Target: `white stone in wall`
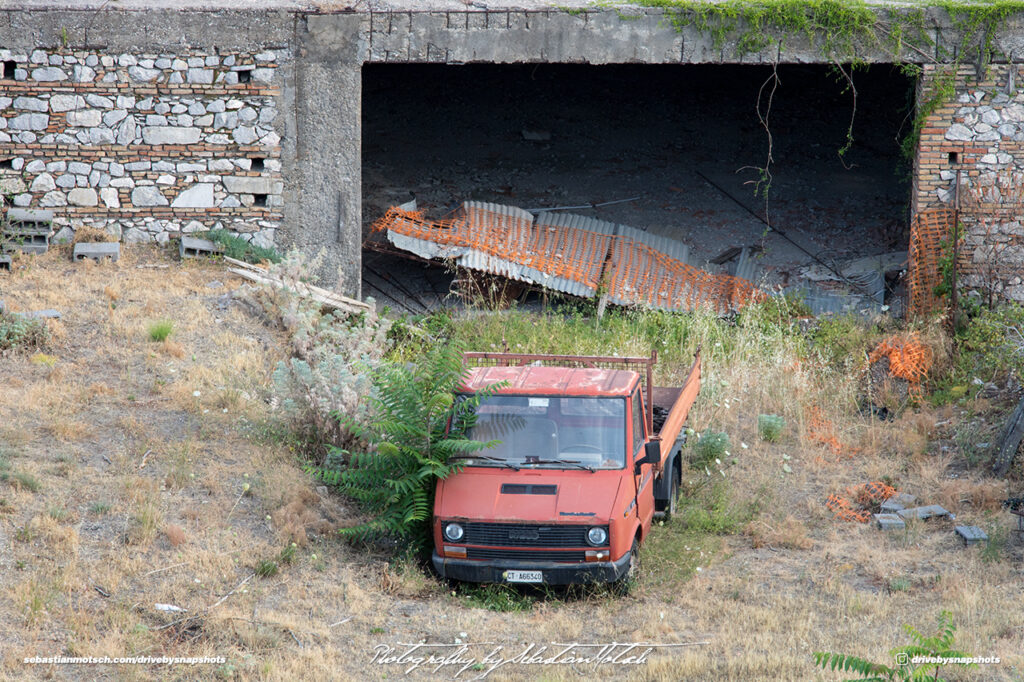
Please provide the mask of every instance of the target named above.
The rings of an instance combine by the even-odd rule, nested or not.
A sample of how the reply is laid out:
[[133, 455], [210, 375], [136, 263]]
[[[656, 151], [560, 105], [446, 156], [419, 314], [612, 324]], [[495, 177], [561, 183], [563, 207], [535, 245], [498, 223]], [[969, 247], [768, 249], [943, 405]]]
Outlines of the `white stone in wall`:
[[123, 164], [115, 162], [111, 162], [108, 170], [110, 174], [115, 177], [120, 177], [124, 175], [125, 169]]
[[136, 98], [133, 96], [126, 96], [118, 95], [116, 99], [116, 107], [119, 109], [130, 109], [136, 106]]
[[232, 163], [237, 167], [243, 170], [247, 171], [251, 169], [252, 160], [248, 158], [237, 158], [232, 160]]
[[150, 82], [155, 80], [159, 76], [161, 72], [155, 69], [149, 69], [139, 66], [133, 66], [128, 69], [129, 77], [136, 82]]
[[52, 191], [45, 194], [40, 201], [40, 205], [43, 207], [48, 207], [67, 206], [67, 201], [65, 195], [59, 191]]
[[140, 171], [149, 170], [151, 167], [151, 162], [147, 161], [139, 161], [135, 162], [130, 162], [123, 165], [129, 171]]
[[86, 94], [86, 100], [89, 104], [91, 106], [103, 109], [110, 109], [114, 107], [114, 102], [110, 98], [94, 94]]
[[28, 80], [28, 70], [21, 68], [15, 68], [15, 81], [24, 81]]
[[170, 75], [168, 81], [171, 84], [184, 84], [184, 79], [181, 72], [174, 71]]
[[261, 138], [260, 143], [265, 146], [269, 146], [271, 147], [276, 146], [280, 142], [280, 138], [275, 132], [271, 131]]
[[13, 177], [0, 177], [0, 194], [5, 195], [18, 194], [26, 191], [27, 187], [23, 179], [19, 177], [15, 176]]
[[232, 136], [235, 142], [241, 145], [249, 145], [256, 141], [257, 137], [253, 127], [244, 126], [240, 126], [233, 131]]
[[67, 200], [70, 205], [86, 207], [96, 206], [98, 202], [96, 190], [89, 188], [75, 188], [70, 191], [67, 196]]
[[256, 54], [254, 58], [256, 62], [273, 62], [276, 58], [275, 52], [269, 51], [265, 51]]
[[110, 187], [119, 188], [131, 188], [135, 187], [135, 183], [133, 179], [128, 177], [121, 177], [110, 180]]
[[252, 70], [252, 80], [258, 82], [263, 82], [268, 83], [272, 81], [275, 69], [269, 68], [256, 68]]
[[75, 176], [71, 174], [62, 174], [56, 178], [55, 182], [57, 186], [66, 189], [72, 188], [76, 185]]
[[189, 172], [204, 171], [208, 169], [206, 163], [181, 162], [176, 165], [176, 171], [179, 173], [187, 173]]
[[1000, 120], [1000, 114], [996, 111], [990, 108], [988, 110], [982, 113], [981, 118], [982, 122], [989, 125], [994, 126], [999, 124]]
[[133, 227], [123, 232], [123, 241], [126, 243], [140, 243], [149, 241], [149, 238], [147, 234], [138, 228]]
[[118, 65], [123, 67], [128, 66], [132, 66], [137, 64], [137, 60], [135, 56], [130, 54], [124, 53], [126, 54], [121, 54], [118, 58]]
[[27, 97], [18, 97], [14, 99], [13, 104], [14, 108], [28, 111], [45, 112], [48, 110], [48, 102], [39, 98]]
[[199, 84], [212, 84], [214, 72], [212, 70], [199, 68], [189, 68], [187, 74], [188, 83]]
[[118, 127], [116, 139], [117, 144], [126, 146], [133, 142], [136, 135], [136, 125], [133, 116], [129, 116], [124, 119]]
[[94, 54], [89, 54], [85, 59], [85, 64], [91, 67], [96, 67], [100, 62], [99, 58]]
[[100, 189], [99, 195], [104, 204], [108, 208], [120, 208], [120, 203], [117, 190], [111, 187]]
[[77, 109], [84, 107], [85, 102], [82, 96], [78, 95], [54, 94], [49, 101], [50, 110], [55, 113], [61, 113]]
[[13, 204], [18, 207], [26, 207], [30, 205], [34, 195], [26, 193], [18, 195], [13, 198]]
[[1017, 123], [1024, 121], [1024, 106], [1017, 104], [1013, 104], [1003, 108], [1001, 113], [1002, 119], [1008, 122]]
[[34, 174], [43, 172], [46, 168], [46, 164], [41, 160], [37, 159], [34, 159], [26, 164], [24, 168], [25, 172], [30, 174]]
[[12, 104], [12, 98], [4, 96], [0, 96], [0, 109], [4, 109], [8, 107]]
[[211, 159], [209, 162], [209, 169], [212, 171], [229, 171], [233, 169], [233, 165], [231, 161], [226, 159]]
[[155, 65], [155, 61], [151, 58], [145, 57], [138, 60], [138, 65], [145, 68], [152, 69]]
[[984, 142], [999, 141], [1000, 137], [999, 133], [995, 131], [989, 130], [989, 131], [980, 133], [974, 137], [975, 141]]
[[149, 114], [146, 116], [145, 125], [148, 126], [167, 126], [167, 120], [165, 116], [153, 114]]
[[156, 183], [160, 185], [170, 186], [175, 184], [176, 180], [175, 176], [164, 174], [166, 175], [161, 175], [157, 178]]
[[276, 109], [272, 105], [268, 105], [261, 108], [259, 115], [259, 122], [262, 124], [268, 124], [272, 122], [276, 116]]
[[12, 130], [42, 130], [46, 129], [49, 123], [49, 119], [48, 115], [40, 113], [26, 113], [14, 117], [8, 120], [8, 127]]
[[96, 76], [96, 71], [89, 66], [81, 65], [76, 65], [73, 69], [73, 76], [72, 78], [74, 82], [93, 82]]
[[168, 205], [168, 201], [155, 186], [141, 186], [135, 188], [131, 195], [131, 201], [133, 205], [138, 207], [155, 206], [164, 206]]
[[226, 104], [226, 108], [230, 110], [235, 110], [240, 109], [246, 104], [242, 101], [237, 99], [229, 99]]
[[225, 101], [219, 99], [213, 101], [206, 105], [207, 112], [212, 113], [220, 113], [225, 111], [226, 107]]
[[237, 126], [238, 122], [238, 113], [233, 111], [223, 113], [219, 113], [214, 116], [213, 123], [213, 127], [217, 129], [226, 128], [233, 128]]
[[183, 71], [187, 69], [188, 65], [186, 61], [180, 58], [176, 58], [172, 60], [171, 68], [178, 71]]
[[83, 110], [73, 110], [66, 113], [68, 125], [74, 127], [92, 127], [99, 126], [102, 120], [102, 115], [99, 110], [91, 109], [85, 109]]
[[48, 173], [42, 173], [36, 177], [32, 183], [31, 188], [31, 192], [47, 192], [55, 189], [56, 185], [52, 176]]
[[197, 232], [206, 231], [206, 226], [202, 223], [198, 221], [190, 221], [182, 227], [182, 233], [193, 233]]
[[227, 136], [223, 134], [212, 134], [207, 137], [206, 142], [212, 145], [226, 145], [230, 144], [230, 140]]
[[955, 123], [945, 132], [945, 139], [955, 141], [971, 141], [974, 137], [973, 132], [965, 125]]
[[53, 82], [66, 80], [67, 76], [63, 70], [55, 67], [43, 67], [32, 70], [32, 76], [33, 80], [41, 82]]
[[17, 140], [22, 143], [29, 144], [36, 142], [37, 138], [36, 134], [31, 132], [26, 131], [17, 134]]
[[229, 192], [237, 194], [268, 194], [273, 193], [273, 182], [270, 178], [241, 176], [224, 176], [222, 180], [225, 187]]
[[240, 207], [241, 204], [237, 198], [233, 196], [229, 196], [220, 203], [220, 207], [225, 208], [229, 208]]
[[114, 109], [103, 114], [102, 119], [103, 124], [109, 127], [113, 127], [127, 116], [127, 111], [123, 109]]
[[200, 130], [196, 128], [166, 127], [145, 127], [143, 130], [143, 139], [147, 145], [158, 145], [167, 144], [182, 145], [193, 144], [199, 141], [200, 137]]
[[32, 52], [29, 58], [29, 61], [34, 64], [46, 64], [48, 55], [44, 50], [38, 49]]
[[213, 184], [203, 183], [196, 183], [179, 194], [171, 204], [172, 207], [179, 208], [211, 208], [214, 206], [213, 189]]

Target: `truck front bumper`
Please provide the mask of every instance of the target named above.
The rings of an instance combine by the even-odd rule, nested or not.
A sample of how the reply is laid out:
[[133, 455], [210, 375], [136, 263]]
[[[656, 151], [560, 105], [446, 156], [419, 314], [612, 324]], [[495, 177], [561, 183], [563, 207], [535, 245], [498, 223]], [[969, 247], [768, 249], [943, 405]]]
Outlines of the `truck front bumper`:
[[507, 570], [524, 570], [541, 571], [543, 575], [543, 584], [558, 585], [589, 583], [610, 583], [620, 579], [628, 572], [630, 556], [628, 552], [619, 560], [611, 562], [562, 563], [558, 562], [527, 562], [512, 560], [467, 560], [442, 557], [435, 551], [432, 556], [433, 567], [441, 577], [467, 582], [488, 583], [506, 583], [503, 573]]

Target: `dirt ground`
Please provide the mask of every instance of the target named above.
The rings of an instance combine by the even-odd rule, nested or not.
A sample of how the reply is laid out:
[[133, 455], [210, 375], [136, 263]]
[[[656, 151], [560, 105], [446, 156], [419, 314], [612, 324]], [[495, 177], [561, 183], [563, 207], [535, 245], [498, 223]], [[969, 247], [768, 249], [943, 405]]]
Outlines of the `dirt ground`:
[[[977, 656], [999, 656], [1001, 663], [945, 675], [957, 680], [1010, 680], [1024, 677], [1024, 582], [1021, 540], [1009, 532], [1013, 518], [998, 508], [1008, 486], [951, 468], [957, 453], [936, 445], [957, 412], [915, 414], [893, 423], [860, 422], [838, 425], [862, 448], [857, 456], [834, 463], [821, 448], [791, 434], [775, 445], [757, 440], [756, 390], [726, 382], [709, 360], [715, 415], [731, 436], [737, 463], [726, 473], [740, 499], [762, 500], [756, 519], [741, 530], [716, 536], [669, 523], [651, 535], [638, 588], [626, 598], [595, 590], [580, 596], [540, 594], [512, 599], [523, 611], [483, 609], [480, 593], [453, 588], [418, 568], [342, 544], [331, 531], [354, 517], [351, 508], [304, 475], [292, 441], [277, 423], [270, 375], [285, 346], [280, 332], [224, 294], [243, 285], [215, 262], [179, 263], [163, 251], [132, 247], [116, 265], [72, 264], [63, 250], [20, 262], [13, 274], [0, 273], [0, 296], [14, 312], [56, 308], [63, 317], [49, 323], [54, 340], [41, 350], [0, 356], [0, 587], [0, 626], [4, 630], [0, 676], [4, 679], [426, 679], [563, 680], [591, 678], [645, 680], [838, 680], [813, 668], [812, 651], [841, 651], [889, 663], [888, 650], [909, 642], [904, 623], [930, 634], [940, 610], [953, 612], [958, 646]], [[996, 552], [961, 545], [947, 519], [912, 524], [905, 533], [884, 534], [866, 524], [836, 522], [823, 499], [851, 482], [875, 480], [895, 470], [903, 489], [957, 512], [957, 523], [977, 523], [1001, 539]], [[530, 664], [521, 655], [570, 644], [658, 643], [641, 662]], [[223, 664], [161, 664], [27, 665], [24, 658], [59, 656], [223, 657]], [[433, 653], [469, 661], [435, 668], [411, 659], [386, 660], [421, 642]], [[173, 325], [166, 342], [151, 341], [151, 327], [162, 320]], [[490, 671], [491, 661], [519, 658]]]

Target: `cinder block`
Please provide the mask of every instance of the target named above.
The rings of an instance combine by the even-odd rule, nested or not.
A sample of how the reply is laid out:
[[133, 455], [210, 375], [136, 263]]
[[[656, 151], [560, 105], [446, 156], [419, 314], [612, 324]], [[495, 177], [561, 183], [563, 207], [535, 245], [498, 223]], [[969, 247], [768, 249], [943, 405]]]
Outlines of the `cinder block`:
[[5, 270], [10, 271], [12, 264], [12, 258], [8, 255], [0, 254], [0, 270]]
[[223, 253], [224, 249], [223, 245], [217, 244], [211, 241], [197, 237], [181, 236], [179, 243], [179, 254], [182, 259], [204, 256], [210, 256]]
[[964, 541], [965, 545], [971, 545], [983, 540], [988, 541], [988, 536], [980, 527], [974, 526], [956, 526], [955, 531]]
[[918, 507], [901, 509], [896, 513], [904, 519], [914, 518], [919, 519], [926, 519], [935, 517], [952, 516], [949, 512], [939, 505], [930, 505]]
[[874, 518], [881, 530], [901, 530], [905, 528], [905, 520], [896, 514], [881, 513], [883, 514], [874, 514]]
[[884, 513], [895, 513], [910, 506], [916, 502], [916, 497], [907, 493], [899, 492], [883, 502], [881, 505], [881, 511]]
[[86, 258], [90, 258], [97, 262], [107, 258], [115, 262], [119, 260], [120, 252], [120, 243], [116, 242], [98, 242], [94, 243], [76, 243], [73, 252], [73, 260], [80, 261]]

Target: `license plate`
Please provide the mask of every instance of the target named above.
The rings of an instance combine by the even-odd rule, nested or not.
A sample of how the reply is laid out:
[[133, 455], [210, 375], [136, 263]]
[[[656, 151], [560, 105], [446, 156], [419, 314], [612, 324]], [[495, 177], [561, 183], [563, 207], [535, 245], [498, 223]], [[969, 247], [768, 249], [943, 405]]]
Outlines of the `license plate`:
[[507, 582], [524, 583], [543, 583], [543, 578], [542, 571], [507, 570], [502, 574]]

